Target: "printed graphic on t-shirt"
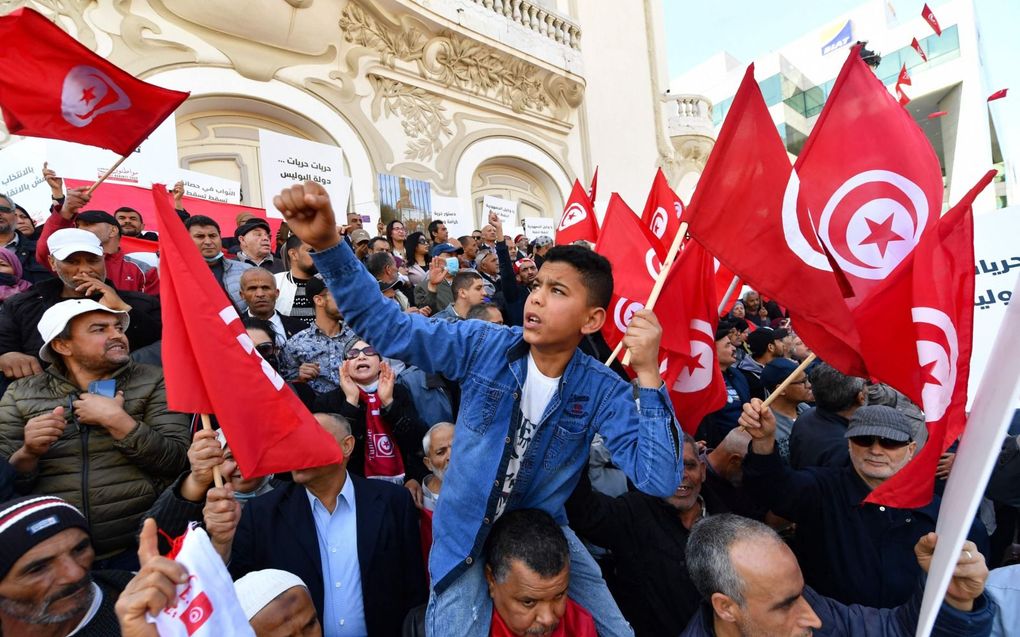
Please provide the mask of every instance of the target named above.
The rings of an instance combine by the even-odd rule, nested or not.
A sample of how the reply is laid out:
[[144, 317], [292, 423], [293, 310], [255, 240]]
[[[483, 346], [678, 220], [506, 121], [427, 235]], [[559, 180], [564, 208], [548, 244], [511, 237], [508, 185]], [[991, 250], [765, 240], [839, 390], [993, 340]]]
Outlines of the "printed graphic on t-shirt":
[[496, 509], [496, 518], [502, 515], [516, 482], [520, 469], [522, 460], [535, 435], [538, 426], [522, 416], [520, 426], [517, 430], [515, 444], [507, 468], [500, 497]]

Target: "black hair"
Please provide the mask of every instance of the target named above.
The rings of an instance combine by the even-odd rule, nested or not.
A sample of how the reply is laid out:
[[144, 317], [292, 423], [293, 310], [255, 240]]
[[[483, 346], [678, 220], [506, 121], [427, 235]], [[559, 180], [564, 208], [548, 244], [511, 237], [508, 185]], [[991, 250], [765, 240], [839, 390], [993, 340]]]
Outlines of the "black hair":
[[608, 259], [592, 250], [577, 246], [555, 246], [548, 251], [544, 258], [544, 264], [559, 262], [565, 263], [577, 270], [587, 291], [588, 305], [592, 307], [600, 307], [607, 310], [611, 301], [614, 287], [612, 267]]
[[732, 327], [736, 328], [739, 333], [743, 333], [745, 331], [749, 329], [749, 323], [746, 319], [737, 317], [733, 317], [728, 319], [732, 326]]
[[395, 265], [395, 260], [392, 254], [385, 252], [378, 252], [367, 255], [365, 263], [366, 268], [373, 277], [378, 278], [388, 266]]
[[127, 206], [123, 206], [118, 208], [114, 211], [114, 214], [121, 212], [132, 212], [139, 215], [141, 218], [141, 214], [135, 209]]
[[208, 226], [215, 227], [218, 233], [222, 235], [221, 229], [218, 223], [210, 217], [203, 215], [192, 215], [184, 222], [186, 229], [190, 230], [193, 226]]
[[808, 374], [817, 407], [832, 412], [837, 412], [845, 410], [857, 405], [858, 394], [865, 389], [866, 384], [863, 378], [845, 375], [826, 363], [821, 362], [814, 365]]
[[520, 561], [530, 570], [545, 578], [555, 577], [570, 565], [569, 546], [563, 532], [553, 518], [546, 512], [536, 509], [520, 509], [503, 514], [496, 522], [486, 540], [484, 550], [486, 561], [496, 581], [504, 582], [514, 560]]
[[386, 241], [392, 248], [392, 245], [387, 237], [383, 236], [377, 236], [371, 238], [368, 243], [368, 250], [375, 250], [375, 243], [379, 241]]
[[459, 271], [455, 274], [451, 283], [451, 287], [454, 299], [458, 298], [458, 294], [460, 290], [469, 288], [477, 280], [481, 280], [481, 275], [474, 271], [468, 270], [463, 271]]
[[[427, 240], [422, 232], [418, 231], [408, 235], [405, 241], [405, 250], [407, 259], [405, 265], [411, 266], [418, 262], [416, 252], [419, 245], [427, 243]], [[426, 252], [425, 261], [427, 265], [428, 262], [428, 252]]]
[[436, 232], [440, 225], [445, 225], [442, 220], [434, 220], [429, 223], [427, 228], [428, 234], [430, 239], [434, 241]]
[[299, 249], [303, 242], [299, 236], [295, 234], [291, 234], [287, 238], [284, 245], [284, 252], [286, 253], [293, 249], [295, 250]]
[[264, 331], [275, 345], [276, 341], [276, 331], [273, 325], [270, 321], [251, 316], [246, 314], [242, 316], [242, 324], [245, 329], [255, 329]]

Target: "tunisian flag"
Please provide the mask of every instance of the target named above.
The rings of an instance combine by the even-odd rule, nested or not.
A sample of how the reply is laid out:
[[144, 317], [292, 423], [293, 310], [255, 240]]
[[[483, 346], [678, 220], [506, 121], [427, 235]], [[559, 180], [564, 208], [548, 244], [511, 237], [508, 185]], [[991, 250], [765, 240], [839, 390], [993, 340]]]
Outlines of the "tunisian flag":
[[[725, 266], [754, 289], [801, 316], [793, 324], [813, 350], [822, 339], [846, 357], [856, 357], [856, 364], [847, 373], [861, 373], [865, 369], [852, 343], [856, 338], [843, 295], [827, 263], [818, 261], [807, 237], [798, 232], [797, 178], [753, 74], [753, 64], [745, 74], [687, 211], [690, 234]], [[755, 238], [751, 246], [736, 229]]]
[[667, 333], [671, 335], [670, 344], [679, 338], [687, 346], [681, 351], [666, 351], [661, 372], [666, 381], [678, 421], [684, 430], [693, 435], [705, 415], [722, 407], [726, 400], [726, 387], [717, 362], [714, 335], [719, 320], [717, 309], [715, 259], [697, 241], [689, 240], [671, 270], [664, 287], [661, 300], [673, 299], [669, 320], [662, 320], [664, 346]]
[[591, 199], [576, 178], [573, 187], [555, 234], [555, 245], [568, 245], [574, 241], [581, 240], [596, 242], [599, 235], [599, 229]]
[[613, 193], [607, 207], [602, 230], [594, 250], [608, 259], [613, 267], [614, 293], [627, 299], [647, 300], [666, 254], [656, 237], [643, 224], [617, 193]]
[[918, 455], [893, 477], [871, 492], [866, 501], [901, 508], [920, 508], [932, 499], [935, 472], [940, 455], [963, 433], [972, 339], [975, 273], [974, 269], [973, 200], [995, 176], [995, 170], [988, 172], [976, 186], [925, 235], [912, 254], [854, 313], [862, 338], [862, 351], [870, 371], [880, 380], [900, 390], [923, 409], [928, 429], [928, 441]]
[[169, 408], [176, 411], [215, 414], [226, 435], [243, 474], [251, 477], [340, 463], [343, 454], [331, 435], [325, 432], [292, 390], [255, 349], [235, 309], [202, 258], [173, 208], [164, 186], [157, 185], [152, 188], [154, 206], [160, 225], [161, 293], [163, 328], [163, 362]]
[[642, 222], [647, 226], [658, 239], [664, 252], [670, 248], [681, 223], [681, 218], [684, 212], [684, 206], [681, 200], [670, 187], [660, 167], [657, 171], [641, 217]]
[[11, 134], [58, 139], [107, 148], [122, 155], [131, 154], [146, 137], [188, 97], [188, 93], [169, 90], [143, 82], [98, 56], [39, 13], [22, 7], [0, 18], [0, 66], [0, 102], [5, 122]]
[[922, 16], [931, 27], [936, 34], [936, 35], [941, 36], [942, 31], [937, 19], [932, 10], [925, 3], [922, 10]]

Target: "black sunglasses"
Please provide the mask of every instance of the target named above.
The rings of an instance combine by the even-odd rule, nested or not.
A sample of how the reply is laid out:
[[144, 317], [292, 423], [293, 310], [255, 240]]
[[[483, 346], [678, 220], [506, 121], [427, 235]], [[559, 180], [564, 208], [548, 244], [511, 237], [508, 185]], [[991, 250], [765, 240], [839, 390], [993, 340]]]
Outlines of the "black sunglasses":
[[354, 360], [360, 355], [364, 354], [366, 357], [373, 356], [379, 356], [378, 352], [371, 346], [367, 346], [363, 348], [350, 348], [345, 355], [346, 360]]
[[16, 209], [12, 207], [2, 206], [0, 206], [0, 213], [15, 213]]
[[265, 343], [260, 343], [254, 346], [256, 350], [263, 358], [267, 358], [275, 354], [276, 350], [275, 344], [271, 342], [263, 342]]
[[877, 436], [855, 436], [848, 438], [852, 443], [861, 447], [869, 448], [877, 441], [880, 446], [884, 449], [893, 450], [902, 448], [910, 444], [911, 440], [903, 441], [899, 441]]

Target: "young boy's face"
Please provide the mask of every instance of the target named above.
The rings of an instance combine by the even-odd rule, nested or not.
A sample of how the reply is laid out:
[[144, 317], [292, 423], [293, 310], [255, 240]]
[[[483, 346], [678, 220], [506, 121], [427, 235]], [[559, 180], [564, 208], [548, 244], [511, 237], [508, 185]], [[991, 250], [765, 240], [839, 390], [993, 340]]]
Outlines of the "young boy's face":
[[524, 309], [524, 340], [532, 345], [547, 346], [563, 345], [572, 348], [576, 347], [583, 335], [597, 332], [604, 322], [606, 314], [603, 308], [589, 306], [588, 291], [579, 272], [569, 264], [557, 261], [544, 263], [538, 274], [535, 286], [529, 296]]

